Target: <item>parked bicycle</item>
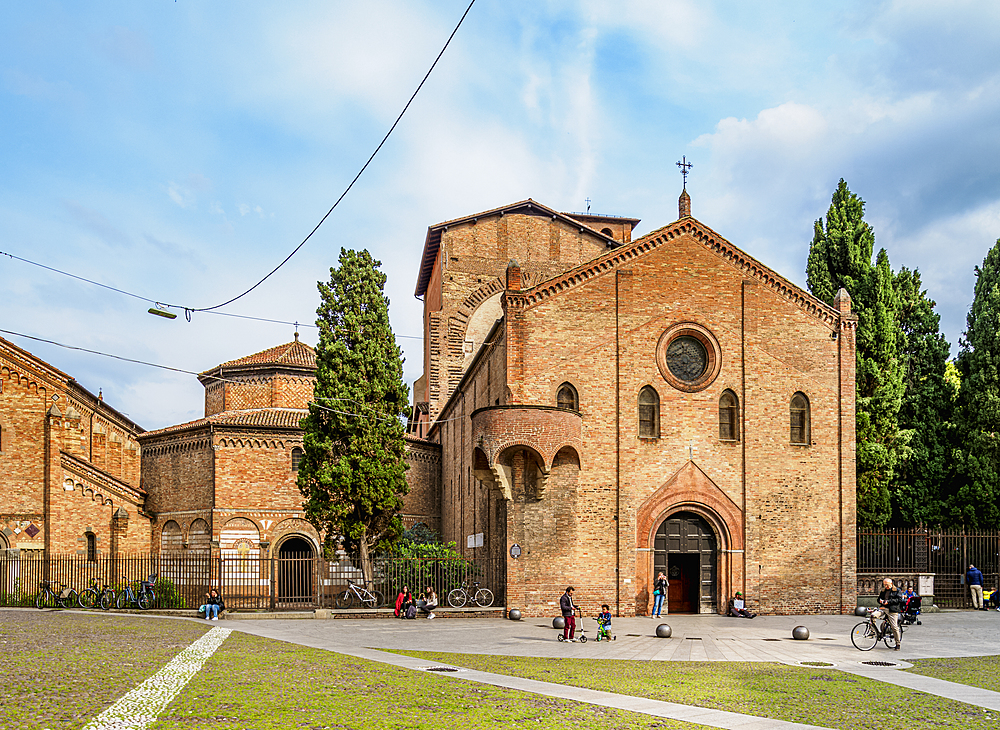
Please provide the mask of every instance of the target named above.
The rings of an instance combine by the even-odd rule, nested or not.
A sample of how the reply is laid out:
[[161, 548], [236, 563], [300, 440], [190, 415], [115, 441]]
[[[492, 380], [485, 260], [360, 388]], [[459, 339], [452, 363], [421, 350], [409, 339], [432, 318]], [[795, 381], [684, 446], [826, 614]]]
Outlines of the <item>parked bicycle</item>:
[[76, 590], [58, 582], [46, 580], [42, 580], [39, 585], [40, 590], [35, 600], [35, 605], [37, 609], [56, 607], [67, 608], [78, 604], [78, 595]]
[[469, 604], [474, 604], [484, 608], [492, 605], [494, 600], [493, 592], [486, 588], [480, 588], [480, 582], [470, 580], [461, 586], [450, 591], [447, 598], [449, 605], [455, 608], [461, 608]]
[[376, 590], [368, 590], [365, 586], [355, 583], [351, 580], [347, 579], [348, 587], [345, 591], [338, 593], [335, 598], [335, 603], [338, 609], [349, 609], [354, 607], [359, 604], [365, 608], [373, 609], [381, 607], [385, 604], [385, 599], [383, 594]]
[[115, 604], [118, 609], [123, 609], [131, 607], [137, 607], [142, 610], [150, 608], [154, 603], [156, 598], [153, 589], [156, 577], [155, 575], [151, 575], [147, 581], [138, 581], [139, 587], [138, 591], [134, 590], [132, 583], [128, 583], [118, 592]]
[[101, 608], [108, 611], [115, 603], [115, 593], [113, 589], [105, 585], [102, 586], [100, 579], [94, 579], [91, 583], [91, 587], [79, 593], [78, 605], [82, 608]]
[[[861, 651], [868, 651], [874, 648], [881, 639], [889, 649], [895, 648], [895, 640], [887, 613], [884, 609], [869, 609], [868, 619], [854, 626], [851, 635], [852, 644]], [[904, 628], [900, 621], [899, 625], [900, 637], [902, 635]]]

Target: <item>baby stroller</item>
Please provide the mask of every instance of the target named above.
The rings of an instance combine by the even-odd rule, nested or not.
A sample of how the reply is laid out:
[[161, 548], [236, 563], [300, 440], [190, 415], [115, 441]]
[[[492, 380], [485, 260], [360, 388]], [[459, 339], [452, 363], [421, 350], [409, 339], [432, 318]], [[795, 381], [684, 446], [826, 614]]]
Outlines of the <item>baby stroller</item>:
[[904, 625], [910, 625], [914, 624], [921, 625], [921, 622], [918, 617], [921, 612], [921, 596], [911, 596], [907, 601], [904, 611], [900, 617], [900, 623]]

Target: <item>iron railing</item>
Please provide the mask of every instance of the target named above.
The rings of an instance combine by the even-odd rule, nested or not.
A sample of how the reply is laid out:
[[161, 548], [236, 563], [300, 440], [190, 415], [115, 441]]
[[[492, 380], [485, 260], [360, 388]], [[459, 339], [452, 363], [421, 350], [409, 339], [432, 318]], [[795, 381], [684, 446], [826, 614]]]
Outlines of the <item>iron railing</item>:
[[[211, 588], [219, 589], [227, 608], [249, 610], [287, 610], [334, 607], [337, 594], [345, 589], [349, 580], [362, 583], [362, 573], [356, 560], [344, 554], [332, 561], [311, 554], [283, 554], [279, 557], [266, 557], [245, 553], [184, 551], [175, 553], [106, 556], [91, 560], [82, 555], [26, 556], [9, 555], [0, 559], [0, 606], [31, 606], [42, 580], [55, 581], [83, 591], [94, 581], [117, 588], [155, 576], [157, 583], [157, 606], [163, 608], [197, 608]], [[407, 587], [417, 595], [430, 584], [442, 599], [448, 592], [470, 580], [479, 582], [494, 592], [494, 606], [504, 606], [505, 565], [500, 561], [382, 557], [373, 560], [373, 587], [383, 593], [389, 606], [401, 587]]]
[[888, 577], [925, 574], [934, 575], [934, 601], [939, 607], [971, 607], [971, 597], [965, 583], [965, 573], [970, 564], [975, 565], [983, 574], [986, 589], [1000, 587], [1000, 533], [994, 532], [971, 533], [927, 528], [905, 528], [876, 531], [859, 530], [857, 542], [857, 571], [859, 578], [859, 593], [864, 593], [871, 589], [872, 576], [884, 575]]

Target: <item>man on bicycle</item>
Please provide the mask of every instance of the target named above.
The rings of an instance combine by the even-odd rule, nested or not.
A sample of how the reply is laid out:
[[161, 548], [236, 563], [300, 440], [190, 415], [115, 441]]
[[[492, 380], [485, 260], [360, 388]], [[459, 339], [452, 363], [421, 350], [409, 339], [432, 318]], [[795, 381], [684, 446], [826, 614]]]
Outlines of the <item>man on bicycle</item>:
[[903, 610], [904, 601], [901, 593], [894, 586], [890, 578], [883, 579], [883, 589], [878, 596], [878, 600], [880, 608], [885, 611], [896, 643], [895, 648], [896, 651], [900, 650], [901, 634], [898, 621], [900, 612]]

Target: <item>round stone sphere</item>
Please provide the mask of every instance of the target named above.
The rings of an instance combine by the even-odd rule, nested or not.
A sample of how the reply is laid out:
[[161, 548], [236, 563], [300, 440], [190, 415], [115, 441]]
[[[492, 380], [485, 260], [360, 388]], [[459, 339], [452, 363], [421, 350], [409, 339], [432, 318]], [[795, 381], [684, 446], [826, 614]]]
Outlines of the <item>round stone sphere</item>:
[[561, 616], [553, 618], [552, 625], [554, 629], [565, 629], [566, 625], [565, 618]]
[[863, 617], [867, 617], [867, 608], [863, 606], [857, 606], [854, 611], [855, 616]]
[[656, 629], [656, 636], [659, 638], [670, 638], [672, 634], [672, 628], [667, 624], [659, 624]]
[[808, 628], [800, 625], [795, 627], [792, 631], [792, 638], [796, 640], [808, 640], [810, 635]]
[[508, 611], [508, 616], [509, 620], [516, 621], [521, 620], [521, 612], [518, 608], [513, 608]]

